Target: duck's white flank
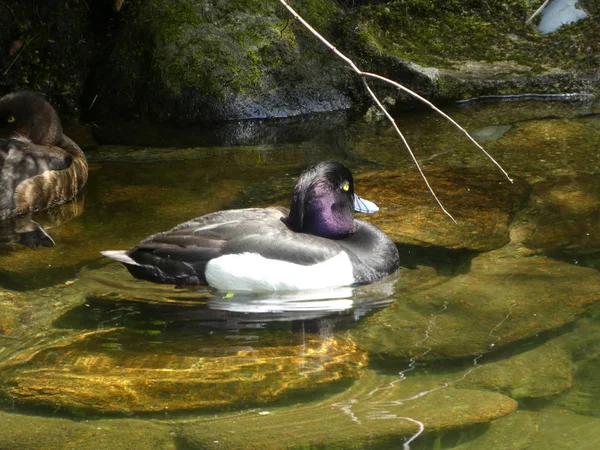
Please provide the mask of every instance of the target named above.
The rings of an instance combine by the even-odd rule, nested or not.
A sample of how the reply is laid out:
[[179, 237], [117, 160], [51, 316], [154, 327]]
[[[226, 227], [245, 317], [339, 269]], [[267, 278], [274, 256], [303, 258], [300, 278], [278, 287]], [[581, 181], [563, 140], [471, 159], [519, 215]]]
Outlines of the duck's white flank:
[[354, 281], [351, 261], [344, 251], [332, 258], [317, 264], [308, 266], [296, 264], [280, 260], [268, 259], [254, 253], [249, 253], [226, 255], [210, 260], [205, 271], [206, 280], [211, 287], [221, 290], [250, 291], [269, 291], [319, 289], [353, 285]]

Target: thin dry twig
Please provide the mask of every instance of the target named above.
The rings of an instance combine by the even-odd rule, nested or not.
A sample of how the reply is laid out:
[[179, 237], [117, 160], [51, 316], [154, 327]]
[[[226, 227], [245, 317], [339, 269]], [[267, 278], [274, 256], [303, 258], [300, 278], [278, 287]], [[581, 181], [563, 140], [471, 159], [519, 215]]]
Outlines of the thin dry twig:
[[447, 119], [469, 138], [502, 172], [511, 183], [514, 182], [507, 173], [493, 157], [478, 144], [472, 136], [462, 127], [451, 118], [432, 103], [413, 91], [394, 81], [380, 75], [360, 70], [352, 60], [342, 53], [319, 33], [309, 24], [289, 5], [288, 0], [279, 0], [286, 9], [309, 31], [316, 37], [327, 47], [348, 64], [362, 79], [367, 91], [376, 104], [391, 123], [407, 149], [416, 166], [428, 189], [444, 213], [447, 215], [456, 223], [454, 217], [446, 210], [430, 185], [413, 152], [405, 138], [393, 118], [385, 108], [370, 87], [365, 78], [366, 77], [375, 78], [390, 84], [423, 102]]
[[527, 19], [525, 23], [528, 24], [544, 9], [549, 2], [551, 0], [545, 0], [541, 6]]

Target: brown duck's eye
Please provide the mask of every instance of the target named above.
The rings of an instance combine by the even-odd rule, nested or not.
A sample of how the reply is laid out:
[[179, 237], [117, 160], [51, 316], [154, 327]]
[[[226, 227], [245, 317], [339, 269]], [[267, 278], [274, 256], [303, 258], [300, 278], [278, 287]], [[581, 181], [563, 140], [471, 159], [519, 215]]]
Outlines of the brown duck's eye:
[[349, 183], [345, 183], [342, 187], [342, 188], [344, 191], [348, 191], [350, 187]]
[[7, 122], [9, 123], [13, 123], [17, 120], [16, 119], [13, 115], [7, 117]]

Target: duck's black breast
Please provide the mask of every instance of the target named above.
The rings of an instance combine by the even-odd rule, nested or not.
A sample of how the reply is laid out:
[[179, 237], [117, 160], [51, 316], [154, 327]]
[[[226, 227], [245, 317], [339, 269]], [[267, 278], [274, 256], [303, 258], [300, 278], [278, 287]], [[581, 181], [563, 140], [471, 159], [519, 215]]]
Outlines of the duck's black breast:
[[343, 250], [349, 255], [353, 269], [353, 274], [357, 284], [367, 284], [378, 280], [394, 272], [399, 268], [400, 264], [399, 252], [395, 244], [385, 233], [375, 226], [369, 223], [358, 220], [355, 220], [356, 228], [354, 232], [343, 239], [337, 241]]

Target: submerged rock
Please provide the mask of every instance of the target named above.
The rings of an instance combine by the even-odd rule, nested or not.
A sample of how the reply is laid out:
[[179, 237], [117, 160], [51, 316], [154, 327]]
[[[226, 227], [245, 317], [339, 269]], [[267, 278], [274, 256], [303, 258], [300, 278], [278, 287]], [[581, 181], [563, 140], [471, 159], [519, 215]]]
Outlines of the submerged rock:
[[515, 399], [528, 398], [549, 397], [558, 394], [572, 387], [573, 367], [570, 352], [561, 343], [561, 338], [553, 340], [505, 360], [481, 365], [467, 376], [457, 386], [462, 387], [471, 387], [501, 392]]
[[0, 350], [1, 348], [3, 336], [11, 335], [18, 326], [18, 321], [17, 319], [19, 311], [17, 304], [21, 298], [18, 294], [5, 291], [0, 293]]
[[250, 441], [254, 448], [269, 449], [280, 449], [300, 445], [311, 448], [345, 449], [384, 446], [415, 434], [419, 429], [419, 421], [429, 431], [454, 429], [487, 422], [511, 413], [516, 409], [517, 403], [508, 397], [494, 393], [468, 389], [458, 389], [441, 385], [439, 379], [426, 381], [408, 379], [399, 383], [399, 377], [382, 375], [372, 370], [367, 370], [358, 382], [345, 392], [318, 403], [270, 408], [268, 415], [261, 415], [256, 410], [243, 412], [235, 415], [236, 433], [231, 433], [231, 416], [227, 415], [193, 420], [183, 424], [180, 440], [191, 448], [200, 448], [211, 445], [217, 439], [221, 445], [231, 449], [246, 449]]
[[490, 250], [501, 247], [509, 242], [509, 234], [508, 227], [512, 217], [526, 198], [528, 188], [526, 184], [518, 179], [512, 184], [500, 174], [486, 171], [455, 170], [434, 166], [427, 166], [425, 170], [430, 180], [435, 180], [435, 189], [438, 196], [459, 223], [454, 224], [442, 211], [426, 188], [417, 170], [371, 172], [356, 176], [357, 191], [360, 195], [377, 202], [382, 209], [377, 215], [360, 217], [378, 226], [397, 243], [481, 251]]
[[600, 321], [593, 315], [590, 319], [579, 322], [577, 328], [573, 334], [571, 346], [573, 350], [574, 362], [573, 385], [571, 389], [560, 396], [554, 402], [558, 407], [565, 408], [580, 414], [600, 417], [600, 388], [597, 381], [600, 368]]
[[524, 410], [519, 410], [511, 414], [493, 421], [489, 425], [484, 433], [457, 446], [453, 447], [453, 450], [479, 450], [483, 449], [506, 450], [527, 450], [531, 448], [530, 443], [538, 431], [540, 413]]
[[50, 450], [67, 449], [90, 450], [133, 447], [137, 450], [153, 450], [158, 449], [173, 450], [177, 448], [169, 425], [151, 423], [147, 421], [131, 419], [110, 419], [90, 421], [76, 421], [63, 418], [49, 417], [41, 417], [4, 412], [0, 412], [0, 448], [18, 448], [36, 450]]
[[600, 439], [600, 418], [579, 415], [565, 409], [551, 408], [545, 408], [540, 411], [520, 410], [492, 422], [487, 430], [479, 436], [453, 448], [453, 450], [478, 450], [483, 449], [506, 450], [557, 449], [573, 449], [592, 450], [596, 448]]
[[542, 411], [538, 414], [537, 431], [528, 448], [533, 449], [574, 449], [591, 450], [595, 449], [600, 441], [600, 418], [580, 415], [568, 410], [556, 408], [550, 408]]
[[597, 378], [600, 367], [600, 354], [596, 354], [591, 357], [577, 363], [573, 389], [561, 396], [555, 403], [560, 406], [581, 414], [600, 417], [600, 386], [598, 386]]
[[366, 355], [349, 339], [306, 335], [301, 339], [294, 335], [268, 341], [229, 342], [208, 336], [192, 338], [178, 335], [162, 341], [156, 336], [150, 340], [140, 339], [140, 334], [120, 329], [85, 333], [23, 352], [6, 362], [0, 369], [0, 391], [5, 398], [38, 406], [42, 405], [69, 410], [84, 410], [119, 413], [172, 411], [231, 406], [241, 407], [269, 402], [285, 393], [314, 388], [321, 385], [356, 378], [366, 363]]
[[379, 311], [359, 325], [352, 333], [357, 342], [367, 348], [372, 355], [425, 359], [456, 358], [486, 353], [505, 345], [572, 322], [600, 299], [600, 275], [598, 271], [569, 264], [544, 257], [520, 258], [501, 249], [472, 259], [470, 272], [456, 277], [437, 287], [399, 299], [387, 309]]
[[556, 177], [552, 177], [533, 184], [531, 197], [524, 209], [520, 212], [511, 227], [511, 235], [512, 241], [531, 251], [548, 253], [557, 252], [573, 255], [580, 255], [598, 252], [600, 248], [600, 177], [581, 174]]

